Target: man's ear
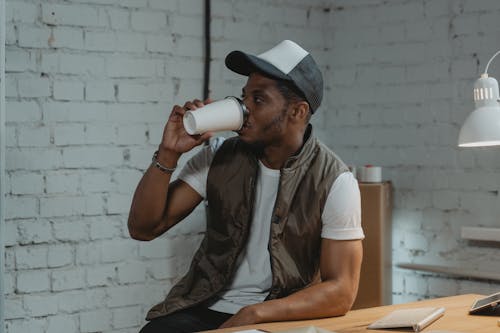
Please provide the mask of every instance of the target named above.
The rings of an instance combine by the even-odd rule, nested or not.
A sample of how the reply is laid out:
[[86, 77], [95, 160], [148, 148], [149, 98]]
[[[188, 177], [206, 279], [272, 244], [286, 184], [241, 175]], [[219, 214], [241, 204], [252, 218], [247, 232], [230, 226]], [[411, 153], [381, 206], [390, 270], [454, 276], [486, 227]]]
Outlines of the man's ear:
[[305, 101], [301, 101], [294, 103], [291, 115], [297, 120], [307, 121], [308, 116], [309, 112], [309, 104]]

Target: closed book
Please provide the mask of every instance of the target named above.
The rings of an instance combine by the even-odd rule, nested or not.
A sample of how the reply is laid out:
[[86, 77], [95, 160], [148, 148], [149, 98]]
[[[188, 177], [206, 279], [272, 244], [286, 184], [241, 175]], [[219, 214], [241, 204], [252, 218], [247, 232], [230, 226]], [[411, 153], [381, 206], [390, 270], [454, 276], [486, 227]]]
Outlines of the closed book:
[[419, 332], [445, 314], [445, 308], [441, 307], [421, 307], [423, 308], [402, 309], [394, 311], [369, 325], [368, 328], [371, 329], [398, 328], [412, 328], [414, 332]]

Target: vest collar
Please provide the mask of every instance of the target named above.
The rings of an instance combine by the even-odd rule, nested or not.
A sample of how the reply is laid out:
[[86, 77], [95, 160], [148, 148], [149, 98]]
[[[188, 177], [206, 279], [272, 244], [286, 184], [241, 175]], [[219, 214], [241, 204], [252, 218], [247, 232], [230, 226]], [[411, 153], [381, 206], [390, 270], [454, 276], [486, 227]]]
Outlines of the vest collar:
[[286, 172], [291, 171], [299, 167], [304, 163], [311, 160], [310, 156], [316, 152], [317, 145], [316, 144], [317, 141], [313, 134], [313, 127], [309, 123], [304, 134], [304, 143], [303, 145], [297, 154], [287, 159], [282, 170]]

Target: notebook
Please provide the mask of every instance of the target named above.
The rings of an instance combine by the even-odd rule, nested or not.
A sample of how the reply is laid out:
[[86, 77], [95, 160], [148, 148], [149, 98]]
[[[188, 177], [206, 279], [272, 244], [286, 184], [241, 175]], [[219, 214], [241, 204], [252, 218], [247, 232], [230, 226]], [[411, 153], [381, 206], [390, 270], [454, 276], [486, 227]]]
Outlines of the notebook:
[[500, 292], [493, 294], [483, 298], [477, 299], [471, 307], [468, 314], [479, 314], [483, 313], [485, 314], [489, 313], [493, 314], [500, 310]]
[[368, 326], [369, 329], [398, 328], [412, 328], [414, 332], [419, 332], [445, 314], [445, 308], [439, 307], [421, 307], [423, 308], [404, 309], [396, 310], [387, 315]]

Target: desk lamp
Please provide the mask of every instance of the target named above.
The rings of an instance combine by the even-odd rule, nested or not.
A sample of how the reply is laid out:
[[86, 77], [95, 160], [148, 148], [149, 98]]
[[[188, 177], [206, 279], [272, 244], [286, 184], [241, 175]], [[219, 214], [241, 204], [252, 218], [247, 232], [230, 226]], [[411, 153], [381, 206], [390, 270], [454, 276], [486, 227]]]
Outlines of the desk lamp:
[[499, 49], [488, 62], [485, 71], [474, 84], [474, 94], [475, 110], [467, 117], [459, 133], [458, 146], [463, 147], [500, 146], [500, 114], [499, 91], [498, 83], [496, 79], [487, 75], [488, 69], [491, 62], [500, 52]]

